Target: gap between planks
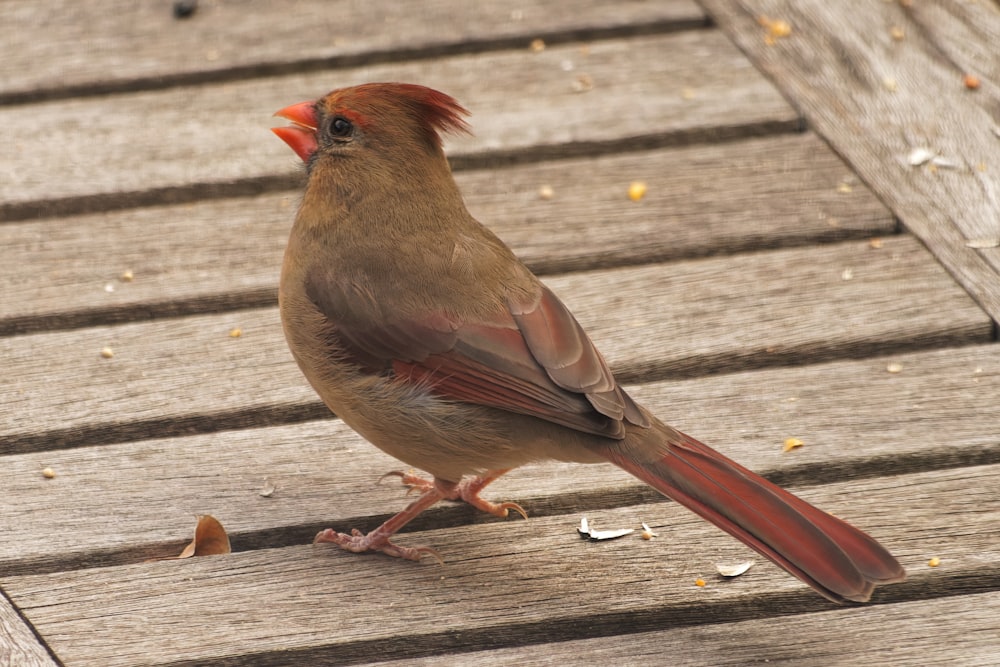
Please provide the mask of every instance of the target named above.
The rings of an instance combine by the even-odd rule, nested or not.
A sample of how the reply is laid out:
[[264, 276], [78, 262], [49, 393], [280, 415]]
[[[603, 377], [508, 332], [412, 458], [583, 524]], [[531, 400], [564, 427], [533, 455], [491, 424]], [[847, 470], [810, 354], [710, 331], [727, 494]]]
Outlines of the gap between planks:
[[[1000, 67], [996, 58], [980, 58], [982, 53], [996, 54], [996, 35], [1000, 35], [1000, 11], [994, 2], [966, 3], [947, 0], [911, 8], [908, 3], [810, 0], [791, 4], [777, 0], [701, 0], [716, 22], [804, 115], [809, 123], [849, 164], [910, 231], [917, 235], [995, 322], [1000, 321], [1000, 207], [997, 105], [1000, 101]], [[791, 34], [768, 47], [759, 16], [782, 18], [792, 26]], [[943, 159], [942, 165], [909, 163], [915, 149], [926, 150]], [[973, 90], [962, 81], [965, 74], [980, 74], [981, 84]]]
[[[263, 0], [249, 0], [200, 7], [190, 19], [177, 21], [165, 5], [108, 0], [93, 5], [67, 1], [44, 3], [8, 0], [4, 6], [12, 29], [0, 47], [0, 58], [9, 70], [0, 89], [0, 104], [22, 104], [36, 101], [165, 88], [181, 85], [229, 82], [242, 79], [396, 61], [401, 62], [506, 49], [528, 49], [532, 40], [541, 39], [548, 45], [678, 31], [708, 26], [704, 11], [691, 0], [664, 0], [654, 3], [626, 0], [611, 5], [597, 0], [538, 0], [470, 5], [456, 0], [423, 1], [419, 11], [406, 13], [403, 21], [393, 0], [371, 0], [334, 12], [324, 0], [301, 0], [293, 9]], [[38, 39], [38, 26], [45, 25], [45, 39]], [[50, 74], [56, 70], [61, 74], [54, 84]]]
[[[126, 564], [178, 552], [192, 529], [194, 515], [213, 514], [228, 528], [235, 549], [240, 551], [308, 543], [320, 528], [372, 528], [404, 505], [406, 498], [398, 483], [377, 483], [378, 476], [401, 465], [366, 442], [337, 419], [310, 423], [0, 457], [0, 488], [19, 502], [0, 506], [0, 573], [21, 574]], [[784, 368], [630, 387], [630, 393], [660, 417], [782, 485], [811, 485], [966, 466], [1000, 463], [1000, 418], [981, 407], [1000, 403], [1000, 346], [983, 345], [794, 368]], [[488, 498], [520, 502], [534, 519], [657, 501], [660, 496], [613, 466], [551, 463], [522, 467], [489, 486]], [[461, 504], [443, 503], [419, 517], [407, 530], [453, 527], [484, 520], [484, 516]], [[804, 447], [783, 454], [780, 447], [788, 436], [803, 439]], [[55, 479], [44, 479], [40, 471], [47, 466], [56, 471]], [[266, 499], [258, 492], [270, 483], [276, 491]], [[900, 366], [898, 374], [887, 371], [890, 361]]]
[[[719, 32], [701, 31], [595, 42], [582, 51], [580, 45], [555, 46], [535, 55], [523, 50], [339, 70], [334, 80], [327, 72], [266, 78], [215, 86], [177, 88], [120, 95], [112, 98], [73, 99], [0, 109], [0, 123], [19, 128], [19, 137], [0, 164], [10, 177], [0, 183], [0, 219], [6, 221], [190, 200], [194, 197], [245, 195], [267, 188], [291, 188], [288, 170], [297, 160], [270, 131], [273, 111], [308, 97], [318, 97], [333, 88], [375, 80], [406, 80], [446, 91], [470, 109], [475, 136], [451, 136], [446, 143], [454, 167], [463, 168], [704, 142], [799, 131], [799, 117], [738, 51]], [[593, 89], [574, 93], [573, 85], [582, 72], [593, 78]], [[136, 132], [137, 119], [156, 132]], [[573, 72], [563, 69], [566, 61], [575, 63]]]
[[57, 667], [51, 656], [30, 627], [5, 595], [0, 590], [0, 665], [7, 667]]
[[[630, 153], [456, 173], [456, 179], [471, 212], [504, 239], [538, 275], [651, 263], [895, 234], [896, 221], [813, 134], [801, 134]], [[0, 267], [0, 335], [15, 334], [276, 305], [278, 269], [299, 196], [297, 192], [60, 218], [0, 224], [0, 242], [12, 260]], [[646, 182], [649, 192], [637, 203], [625, 196], [631, 181]], [[547, 201], [538, 194], [544, 184], [553, 190]]]
[[[547, 282], [576, 314], [623, 383], [696, 376], [942, 346], [958, 346], [991, 340], [991, 322], [911, 237], [886, 238], [879, 250], [858, 241], [677, 262], [667, 271], [656, 265], [554, 276]], [[1, 338], [0, 352], [8, 362], [0, 382], [0, 396], [9, 409], [0, 426], [0, 452], [13, 453], [274, 423], [286, 410], [294, 421], [324, 414], [292, 360], [282, 337], [277, 309], [273, 308]], [[109, 345], [115, 358], [105, 360], [98, 352]], [[242, 330], [239, 339], [228, 335], [234, 327]]]
[[[3, 587], [66, 664], [228, 664], [227, 659], [338, 664], [496, 646], [510, 646], [666, 628], [831, 609], [830, 605], [796, 580], [763, 561], [735, 581], [716, 581], [713, 563], [747, 557], [749, 550], [672, 502], [600, 511], [589, 518], [605, 527], [649, 522], [662, 536], [648, 543], [636, 537], [605, 543], [582, 543], [576, 532], [577, 517], [554, 517], [494, 523], [408, 535], [404, 541], [434, 544], [448, 560], [445, 566], [415, 564], [377, 556], [359, 556], [321, 547], [302, 546], [217, 557], [1, 579]], [[876, 602], [902, 602], [1000, 590], [1000, 554], [995, 536], [1000, 530], [1000, 501], [992, 490], [1000, 473], [999, 466], [983, 466], [832, 484], [798, 491], [805, 499], [858, 524], [886, 543], [909, 569], [909, 582], [877, 589]], [[941, 557], [941, 567], [927, 567], [930, 556]], [[699, 576], [710, 583], [702, 589], [694, 585]], [[211, 626], [212, 634], [191, 630]]]
[[[925, 600], [755, 619], [746, 621], [713, 623], [632, 634], [625, 628], [617, 629], [611, 636], [569, 641], [554, 641], [527, 646], [451, 654], [447, 660], [463, 667], [509, 666], [528, 667], [614, 665], [659, 665], [669, 660], [671, 667], [744, 667], [753, 663], [779, 667], [844, 667], [862, 665], [892, 665], [896, 667], [926, 667], [930, 665], [995, 665], [1000, 636], [995, 620], [1000, 616], [1000, 593], [993, 592]], [[437, 656], [364, 664], [368, 667], [438, 667], [445, 656]]]

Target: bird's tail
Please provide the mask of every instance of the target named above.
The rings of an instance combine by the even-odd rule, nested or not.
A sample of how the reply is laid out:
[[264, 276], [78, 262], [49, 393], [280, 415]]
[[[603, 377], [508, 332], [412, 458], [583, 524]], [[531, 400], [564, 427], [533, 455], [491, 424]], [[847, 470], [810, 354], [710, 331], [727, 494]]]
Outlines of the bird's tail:
[[905, 570], [888, 551], [866, 533], [802, 500], [689, 436], [655, 420], [651, 428], [635, 431], [625, 440], [603, 446], [599, 451], [607, 459], [738, 539], [803, 581], [834, 602], [867, 602], [876, 585], [905, 580]]

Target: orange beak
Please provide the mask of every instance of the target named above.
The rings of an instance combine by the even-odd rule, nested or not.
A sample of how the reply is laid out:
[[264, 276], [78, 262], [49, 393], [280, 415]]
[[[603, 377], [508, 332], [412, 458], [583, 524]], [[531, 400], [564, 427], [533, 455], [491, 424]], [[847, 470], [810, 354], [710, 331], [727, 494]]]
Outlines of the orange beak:
[[272, 132], [285, 142], [304, 162], [308, 162], [319, 146], [316, 139], [317, 121], [315, 107], [315, 101], [306, 101], [286, 107], [278, 111], [273, 115], [291, 121], [291, 126], [271, 128]]

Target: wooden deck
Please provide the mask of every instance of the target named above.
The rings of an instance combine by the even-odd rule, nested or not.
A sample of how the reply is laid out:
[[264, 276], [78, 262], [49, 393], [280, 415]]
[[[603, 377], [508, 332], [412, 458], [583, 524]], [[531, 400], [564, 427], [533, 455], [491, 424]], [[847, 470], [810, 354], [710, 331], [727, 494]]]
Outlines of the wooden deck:
[[[380, 665], [1000, 665], [1000, 266], [1000, 9], [993, 1], [574, 0], [485, 3], [433, 0], [408, 13], [389, 0], [343, 3], [203, 0], [192, 18], [175, 20], [169, 2], [5, 0], [0, 57], [0, 248], [0, 499], [0, 666]], [[283, 342], [276, 305], [277, 270], [302, 180], [296, 157], [267, 131], [273, 110], [345, 85], [376, 80], [404, 80], [440, 88], [470, 107], [475, 135], [446, 143], [471, 211], [513, 246], [573, 309], [632, 393], [665, 419], [876, 536], [902, 559], [910, 580], [879, 590], [867, 607], [836, 608], [765, 561], [731, 581], [716, 576], [716, 562], [747, 559], [748, 549], [610, 466], [539, 465], [517, 470], [490, 487], [490, 497], [517, 500], [532, 518], [499, 522], [448, 502], [425, 513], [399, 542], [434, 545], [446, 565], [352, 555], [310, 544], [318, 529], [371, 528], [406, 503], [402, 488], [376, 479], [398, 465], [330, 416], [300, 375]], [[216, 516], [230, 532], [234, 554], [149, 563], [181, 551], [201, 513]], [[652, 526], [660, 537], [587, 543], [576, 534], [582, 515], [601, 528]], [[632, 180], [649, 184], [639, 203], [626, 197]], [[760, 17], [788, 22], [791, 34], [769, 30]], [[806, 445], [783, 454], [789, 436]]]

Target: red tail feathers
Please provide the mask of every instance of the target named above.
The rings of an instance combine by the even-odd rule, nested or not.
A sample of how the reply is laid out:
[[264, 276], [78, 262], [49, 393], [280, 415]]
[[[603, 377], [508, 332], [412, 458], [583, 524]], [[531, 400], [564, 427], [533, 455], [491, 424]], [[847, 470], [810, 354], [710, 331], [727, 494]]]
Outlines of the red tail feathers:
[[[639, 444], [631, 438], [607, 446], [600, 452], [612, 462], [730, 534], [814, 588], [828, 599], [838, 603], [867, 601], [876, 585], [905, 580], [905, 571], [894, 557], [874, 539], [844, 521], [822, 511], [690, 437], [660, 423], [656, 423]], [[663, 439], [654, 443], [657, 435]]]

